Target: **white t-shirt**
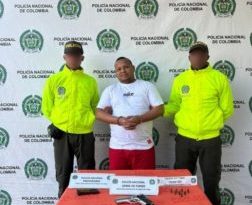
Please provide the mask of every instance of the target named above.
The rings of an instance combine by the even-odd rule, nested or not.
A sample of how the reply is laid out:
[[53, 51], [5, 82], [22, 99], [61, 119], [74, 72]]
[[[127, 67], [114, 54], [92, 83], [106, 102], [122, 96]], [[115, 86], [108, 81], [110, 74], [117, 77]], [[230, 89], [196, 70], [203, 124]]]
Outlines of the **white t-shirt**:
[[[125, 117], [132, 116], [141, 115], [145, 113], [150, 110], [150, 106], [158, 106], [164, 103], [163, 101], [154, 85], [149, 82], [141, 80], [137, 80], [132, 83], [128, 84], [124, 84], [119, 82], [115, 84], [108, 86], [103, 92], [99, 102], [97, 108], [103, 109], [108, 106], [112, 107], [113, 112], [113, 116], [120, 116]], [[152, 137], [153, 122], [149, 121], [140, 124], [133, 130], [127, 130], [123, 127], [118, 125], [112, 124], [110, 125], [111, 131], [110, 148], [115, 149], [140, 150], [145, 150], [150, 148], [154, 145]]]

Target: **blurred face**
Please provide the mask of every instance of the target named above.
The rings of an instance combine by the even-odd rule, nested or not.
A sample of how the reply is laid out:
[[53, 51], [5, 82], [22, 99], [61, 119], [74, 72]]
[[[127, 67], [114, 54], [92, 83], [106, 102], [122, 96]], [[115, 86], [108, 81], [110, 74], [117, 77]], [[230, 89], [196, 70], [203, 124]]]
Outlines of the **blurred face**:
[[191, 67], [194, 69], [199, 69], [204, 68], [208, 64], [207, 62], [209, 58], [209, 57], [208, 53], [204, 52], [201, 50], [194, 50], [190, 53], [189, 54], [189, 60], [191, 64]]
[[70, 69], [74, 70], [79, 69], [81, 64], [84, 59], [84, 56], [80, 54], [64, 54], [64, 59], [66, 63], [66, 64]]
[[135, 81], [134, 73], [135, 69], [133, 65], [128, 61], [124, 59], [116, 61], [115, 66], [114, 64], [115, 68], [116, 76], [120, 82], [125, 83], [131, 83]]

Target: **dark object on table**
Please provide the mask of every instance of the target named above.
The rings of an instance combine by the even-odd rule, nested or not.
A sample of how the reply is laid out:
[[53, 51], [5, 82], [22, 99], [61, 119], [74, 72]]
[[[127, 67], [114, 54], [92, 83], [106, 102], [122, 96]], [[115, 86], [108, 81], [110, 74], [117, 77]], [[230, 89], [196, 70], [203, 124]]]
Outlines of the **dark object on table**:
[[94, 189], [84, 188], [79, 188], [81, 189], [77, 189], [77, 194], [78, 196], [83, 195], [95, 194], [99, 194], [100, 193], [98, 189]]

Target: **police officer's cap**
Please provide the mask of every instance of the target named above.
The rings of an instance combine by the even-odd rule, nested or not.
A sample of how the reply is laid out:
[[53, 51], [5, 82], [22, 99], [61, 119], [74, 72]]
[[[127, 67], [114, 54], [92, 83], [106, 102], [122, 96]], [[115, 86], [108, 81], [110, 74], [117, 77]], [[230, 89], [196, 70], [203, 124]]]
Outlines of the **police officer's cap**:
[[81, 43], [80, 43], [76, 41], [69, 41], [65, 43], [64, 49], [64, 53], [66, 54], [81, 55], [83, 54], [83, 49]]

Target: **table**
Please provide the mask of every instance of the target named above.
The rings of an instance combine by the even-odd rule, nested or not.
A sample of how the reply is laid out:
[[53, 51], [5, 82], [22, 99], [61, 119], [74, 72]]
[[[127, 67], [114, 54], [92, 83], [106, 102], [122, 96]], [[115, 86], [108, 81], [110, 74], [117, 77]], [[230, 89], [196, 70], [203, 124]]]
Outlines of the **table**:
[[[212, 205], [199, 186], [164, 186], [159, 188], [159, 196], [148, 196], [149, 199], [153, 201], [155, 205]], [[59, 200], [57, 205], [116, 205], [115, 199], [126, 196], [116, 195], [109, 195], [109, 189], [100, 189], [100, 193], [95, 195], [86, 195], [78, 196], [75, 189], [67, 188]], [[113, 173], [117, 175], [132, 176], [156, 176], [160, 177], [175, 176], [187, 176], [192, 174], [187, 170], [82, 170], [81, 173]]]

